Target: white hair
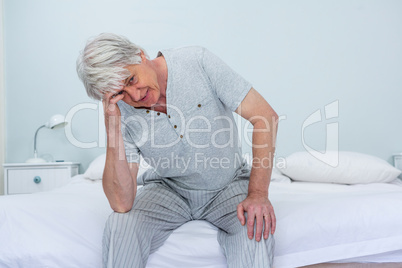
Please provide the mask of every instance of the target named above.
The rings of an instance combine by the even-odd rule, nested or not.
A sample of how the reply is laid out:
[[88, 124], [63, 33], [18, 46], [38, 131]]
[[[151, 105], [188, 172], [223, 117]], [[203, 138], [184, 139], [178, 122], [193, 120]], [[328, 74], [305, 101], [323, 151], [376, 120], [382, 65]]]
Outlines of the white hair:
[[140, 54], [141, 50], [147, 58], [149, 58], [145, 50], [129, 41], [126, 37], [110, 33], [103, 33], [93, 38], [88, 40], [84, 49], [80, 54], [77, 60], [76, 66], [78, 75], [84, 85], [89, 97], [97, 100], [101, 100], [104, 94], [110, 92], [116, 92], [121, 90], [124, 80], [130, 75], [129, 71], [125, 69], [128, 65], [141, 63], [141, 58]]

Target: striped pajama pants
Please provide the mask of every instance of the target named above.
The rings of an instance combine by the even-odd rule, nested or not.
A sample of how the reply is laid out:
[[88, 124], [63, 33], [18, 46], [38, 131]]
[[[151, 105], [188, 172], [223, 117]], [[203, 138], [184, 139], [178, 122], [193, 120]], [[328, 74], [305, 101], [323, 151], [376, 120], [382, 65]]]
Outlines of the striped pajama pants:
[[229, 268], [267, 268], [272, 267], [274, 251], [274, 239], [271, 234], [266, 241], [263, 237], [259, 243], [255, 239], [251, 240], [247, 237], [247, 227], [241, 225], [237, 217], [237, 205], [246, 198], [248, 189], [248, 179], [237, 179], [219, 192], [199, 191], [192, 191], [174, 188], [166, 181], [151, 183], [140, 188], [135, 199], [132, 210], [126, 213], [112, 213], [106, 224], [103, 239], [103, 268], [137, 268], [146, 266], [148, 256], [159, 248], [173, 231], [190, 220], [205, 220], [218, 227], [218, 240], [226, 257]]

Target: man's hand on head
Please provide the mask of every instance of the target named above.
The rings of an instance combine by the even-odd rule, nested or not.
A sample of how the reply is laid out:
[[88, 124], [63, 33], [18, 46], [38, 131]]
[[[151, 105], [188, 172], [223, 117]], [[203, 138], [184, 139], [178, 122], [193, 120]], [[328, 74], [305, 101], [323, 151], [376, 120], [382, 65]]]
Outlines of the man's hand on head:
[[117, 102], [123, 99], [124, 96], [122, 94], [111, 92], [104, 94], [102, 100], [104, 111], [105, 116], [110, 116], [114, 115], [117, 116], [121, 116], [120, 111], [117, 105]]
[[107, 132], [108, 139], [109, 138], [114, 138], [116, 135], [120, 130], [121, 123], [120, 121], [121, 113], [119, 108], [117, 104], [117, 102], [123, 99], [124, 95], [120, 94], [117, 94], [113, 92], [105, 93], [102, 99], [105, 121], [105, 125]]

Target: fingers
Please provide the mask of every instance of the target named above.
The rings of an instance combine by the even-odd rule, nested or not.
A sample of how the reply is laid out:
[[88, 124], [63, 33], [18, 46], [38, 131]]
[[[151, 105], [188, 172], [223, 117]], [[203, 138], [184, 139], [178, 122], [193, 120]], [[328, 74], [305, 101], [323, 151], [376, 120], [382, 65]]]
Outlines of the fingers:
[[256, 231], [255, 238], [258, 243], [261, 239], [263, 229], [264, 221], [263, 217], [262, 212], [258, 212], [255, 217], [256, 221]]
[[122, 94], [117, 93], [113, 92], [110, 92], [103, 95], [103, 97], [102, 102], [105, 103], [116, 104], [116, 103], [124, 98], [124, 95]]
[[270, 214], [271, 218], [271, 234], [275, 234], [274, 233], [276, 229], [276, 217], [274, 211], [272, 210]]
[[[117, 102], [123, 99], [125, 95], [121, 94], [117, 94], [113, 92], [109, 92], [109, 93], [104, 94], [102, 99], [103, 107], [105, 114], [110, 114], [110, 115], [114, 114], [113, 112], [115, 111], [117, 107], [116, 106]], [[113, 113], [110, 113], [111, 112]]]
[[[258, 200], [248, 197], [242, 202], [237, 206], [237, 216], [241, 224], [244, 225], [247, 221], [247, 235], [249, 239], [253, 239], [255, 230], [255, 238], [257, 242], [261, 241], [262, 237], [267, 240], [271, 231], [272, 236], [276, 228], [276, 219], [272, 204], [270, 203], [268, 199], [262, 201]], [[244, 214], [247, 212], [247, 215]]]
[[248, 211], [247, 214], [247, 234], [249, 239], [253, 239], [254, 233], [254, 226], [255, 216], [254, 211]]
[[264, 221], [265, 225], [264, 232], [264, 239], [268, 239], [269, 235], [269, 231], [271, 231], [272, 236], [273, 235], [276, 229], [276, 217], [273, 208], [271, 208], [271, 210], [267, 213], [264, 214]]
[[111, 92], [107, 92], [109, 93], [105, 93], [102, 98], [102, 102], [105, 103], [109, 103], [110, 100], [115, 93]]
[[237, 216], [242, 226], [243, 224], [243, 227], [245, 223], [244, 210], [242, 203], [240, 203], [237, 207]]
[[122, 94], [115, 94], [111, 96], [110, 101], [111, 104], [116, 104], [116, 103], [124, 98], [124, 95]]
[[[265, 226], [264, 227], [264, 239], [268, 239], [269, 235], [269, 232], [271, 224], [271, 216], [270, 218], [269, 214], [267, 214], [263, 216]], [[271, 229], [272, 231], [272, 228]]]

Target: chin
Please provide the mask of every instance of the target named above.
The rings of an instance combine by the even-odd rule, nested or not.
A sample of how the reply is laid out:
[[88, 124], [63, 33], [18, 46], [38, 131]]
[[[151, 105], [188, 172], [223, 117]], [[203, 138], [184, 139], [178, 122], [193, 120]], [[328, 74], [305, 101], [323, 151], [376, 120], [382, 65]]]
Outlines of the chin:
[[150, 95], [148, 100], [147, 100], [145, 104], [150, 107], [155, 106], [157, 104], [157, 100], [156, 96], [152, 95]]

